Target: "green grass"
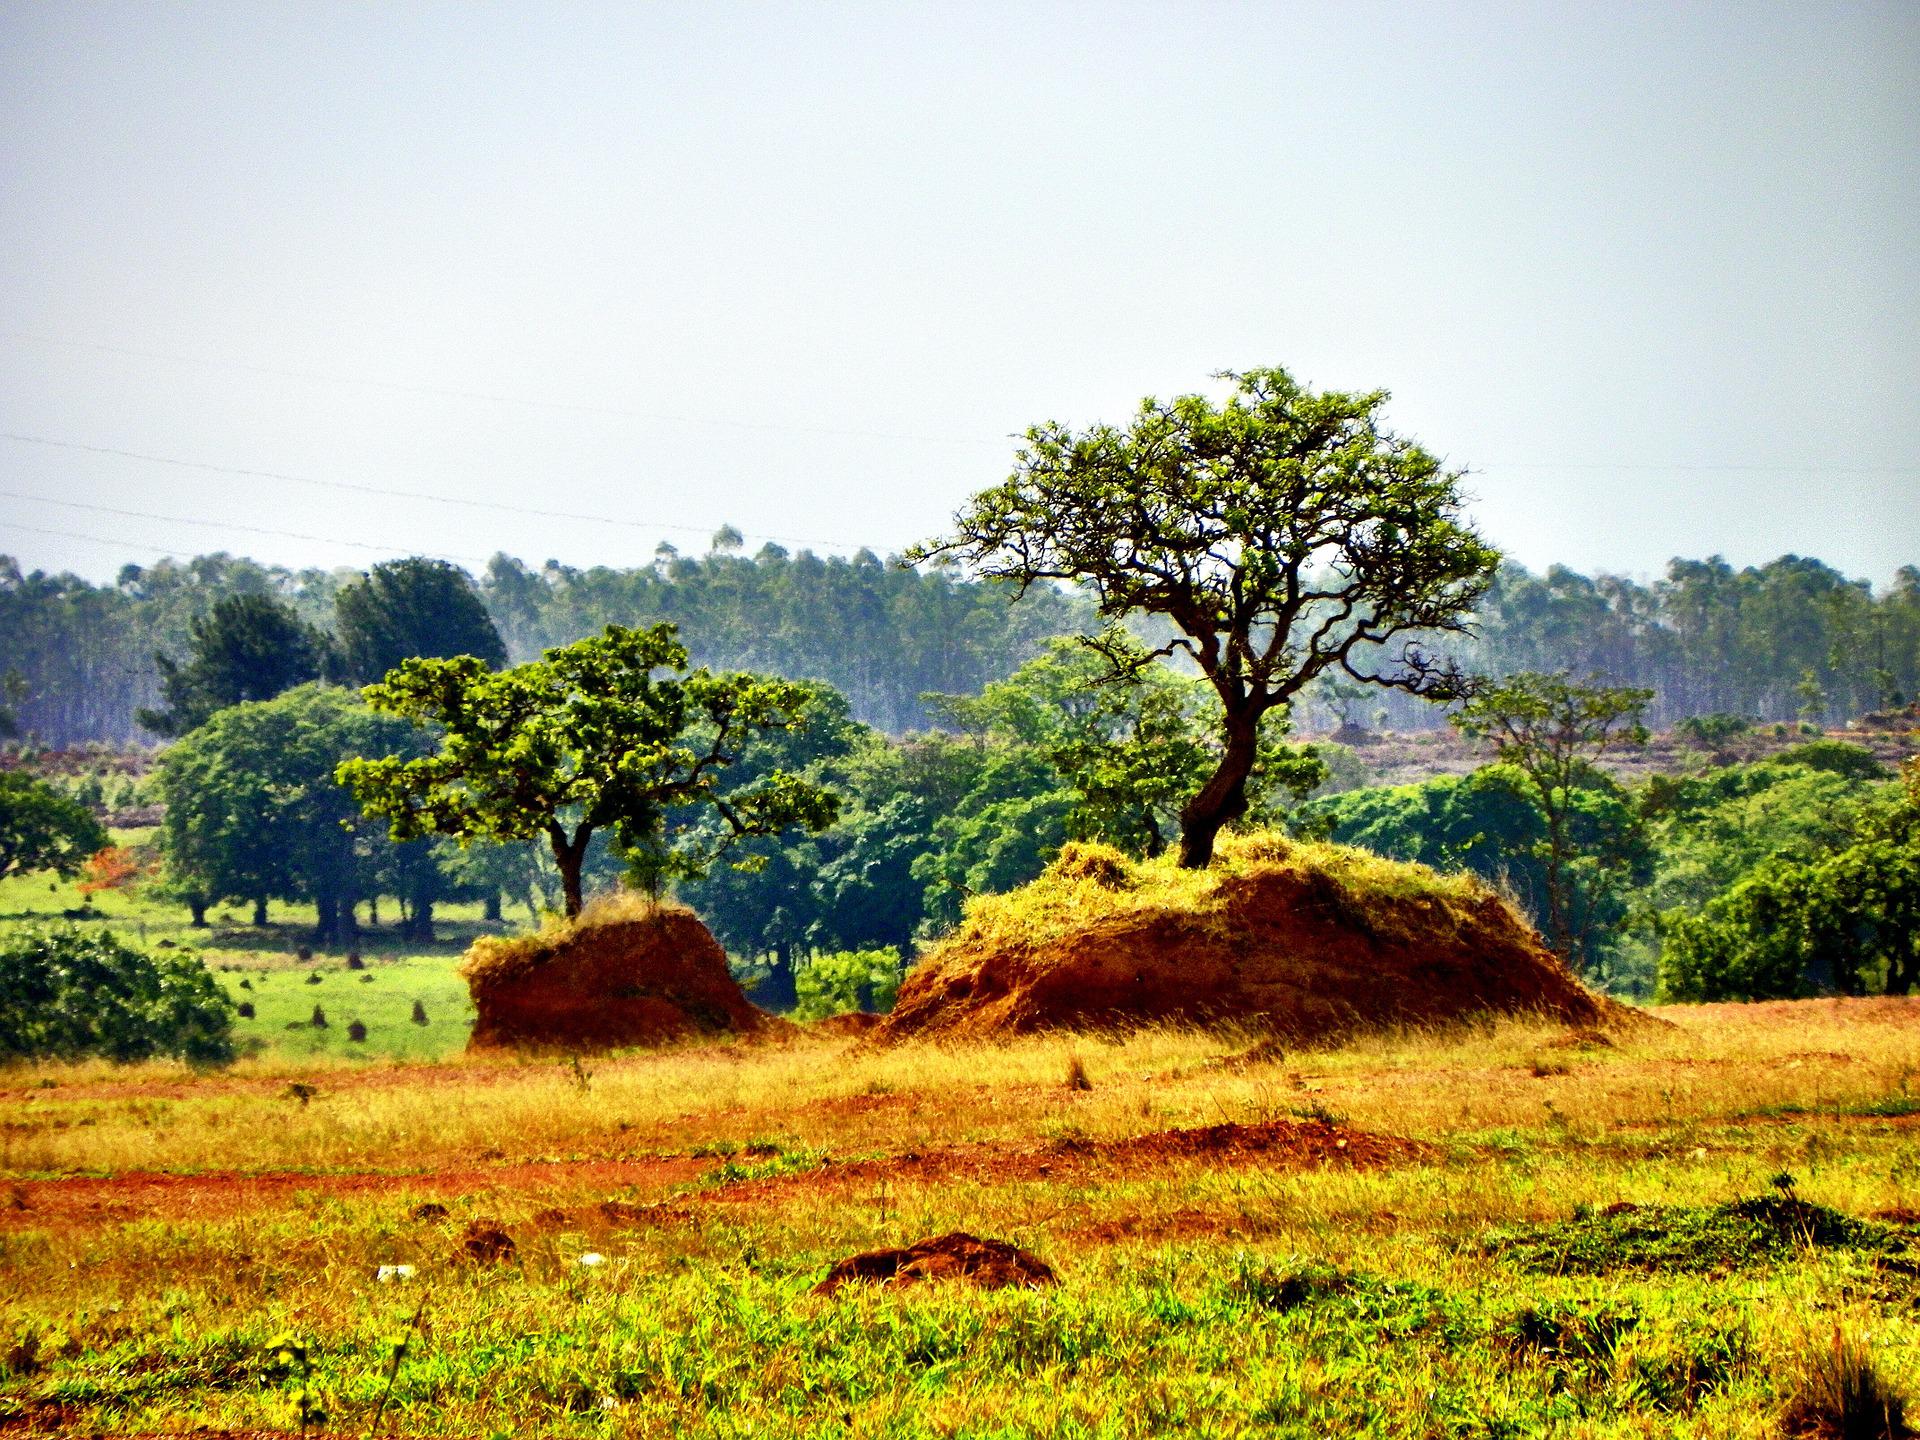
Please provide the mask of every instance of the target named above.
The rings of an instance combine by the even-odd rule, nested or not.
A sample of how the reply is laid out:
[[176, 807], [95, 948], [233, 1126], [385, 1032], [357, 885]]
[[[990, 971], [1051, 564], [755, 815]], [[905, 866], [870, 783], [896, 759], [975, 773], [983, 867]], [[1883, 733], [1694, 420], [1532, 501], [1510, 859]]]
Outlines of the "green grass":
[[[314, 947], [312, 906], [273, 903], [267, 927], [251, 926], [251, 906], [214, 906], [206, 928], [195, 929], [185, 908], [138, 891], [105, 891], [87, 899], [70, 880], [35, 874], [0, 880], [0, 931], [20, 926], [69, 923], [107, 926], [125, 940], [151, 948], [175, 947], [197, 951], [236, 1004], [252, 1002], [257, 1016], [235, 1020], [235, 1039], [244, 1054], [299, 1060], [314, 1058], [425, 1061], [447, 1058], [463, 1049], [474, 1015], [465, 984], [454, 971], [459, 958], [477, 936], [509, 933], [525, 925], [486, 923], [477, 903], [438, 906], [435, 942], [428, 946], [400, 937], [390, 928], [399, 916], [389, 905], [381, 927], [367, 929], [353, 947], [368, 968], [357, 973], [346, 970], [347, 947]], [[349, 1042], [346, 1027], [357, 1018], [369, 1028], [365, 1043]], [[115, 831], [115, 844], [139, 844], [150, 832]], [[410, 1019], [415, 999], [424, 1005], [430, 1023], [416, 1026]], [[308, 1025], [316, 1002], [330, 1023], [324, 1031]], [[304, 983], [314, 973], [322, 977], [318, 986]]]

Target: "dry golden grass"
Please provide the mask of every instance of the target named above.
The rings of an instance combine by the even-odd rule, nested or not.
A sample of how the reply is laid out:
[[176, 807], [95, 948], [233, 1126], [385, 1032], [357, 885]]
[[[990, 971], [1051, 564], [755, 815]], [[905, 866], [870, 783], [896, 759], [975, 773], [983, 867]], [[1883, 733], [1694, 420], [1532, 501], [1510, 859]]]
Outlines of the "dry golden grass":
[[[1819, 1252], [1772, 1272], [1584, 1278], [1516, 1274], [1480, 1244], [1497, 1227], [1554, 1222], [1621, 1202], [1706, 1206], [1763, 1193], [1785, 1171], [1805, 1199], [1856, 1215], [1916, 1203], [1920, 1003], [1826, 1003], [1685, 1009], [1586, 1046], [1562, 1028], [1527, 1023], [1375, 1036], [1339, 1048], [1241, 1060], [1249, 1040], [1182, 1030], [885, 1048], [809, 1035], [785, 1044], [708, 1045], [572, 1063], [473, 1061], [415, 1068], [246, 1062], [215, 1076], [169, 1067], [36, 1067], [0, 1072], [0, 1329], [21, 1339], [0, 1373], [0, 1416], [89, 1430], [290, 1426], [297, 1379], [273, 1358], [282, 1331], [313, 1345], [319, 1391], [350, 1431], [371, 1415], [393, 1338], [426, 1295], [431, 1335], [416, 1335], [387, 1418], [400, 1433], [723, 1434], [1487, 1434], [1757, 1436], [1776, 1433], [1805, 1337], [1793, 1318], [1819, 1312], [1873, 1337], [1872, 1363], [1892, 1388], [1920, 1381], [1920, 1333], [1909, 1280]], [[834, 1257], [955, 1229], [1010, 1238], [1049, 1260], [1063, 1283], [1045, 1295], [808, 1298], [806, 1291]], [[1428, 1143], [1423, 1158], [1375, 1170], [1185, 1157], [1122, 1165], [1053, 1142], [1315, 1114]], [[1515, 1330], [1547, 1316], [1604, 1317], [1625, 1307], [1636, 1319], [1620, 1348], [1584, 1360], [1516, 1347]], [[1282, 1310], [1247, 1297], [1279, 1274], [1358, 1276], [1356, 1297]], [[451, 1261], [459, 1226], [479, 1215], [502, 1220], [520, 1243], [514, 1263], [486, 1271]], [[975, 1145], [1060, 1157], [1057, 1166], [919, 1168], [903, 1158]], [[414, 1290], [375, 1284], [377, 1265], [415, 1265]], [[444, 1223], [408, 1218], [425, 1197], [451, 1206]], [[231, 1175], [303, 1172], [249, 1189]]]

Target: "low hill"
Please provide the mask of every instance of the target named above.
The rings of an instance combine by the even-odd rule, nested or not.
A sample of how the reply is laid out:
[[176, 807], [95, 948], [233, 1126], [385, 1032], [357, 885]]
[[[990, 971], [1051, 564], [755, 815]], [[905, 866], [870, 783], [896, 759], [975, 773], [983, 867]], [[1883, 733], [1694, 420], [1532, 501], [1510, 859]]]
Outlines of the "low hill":
[[1366, 851], [1263, 834], [1226, 839], [1209, 871], [1181, 871], [1169, 859], [1138, 863], [1105, 846], [1070, 844], [1040, 878], [1018, 891], [971, 900], [962, 923], [909, 973], [881, 1035], [979, 1037], [1061, 1028], [1115, 1028], [1157, 1023], [1224, 1025], [1271, 1032], [1298, 1043], [1319, 1043], [1366, 1030], [1445, 1023], [1483, 1014], [1538, 1014], [1589, 1027], [1630, 1013], [1580, 987], [1511, 905], [1473, 878], [1382, 859]]

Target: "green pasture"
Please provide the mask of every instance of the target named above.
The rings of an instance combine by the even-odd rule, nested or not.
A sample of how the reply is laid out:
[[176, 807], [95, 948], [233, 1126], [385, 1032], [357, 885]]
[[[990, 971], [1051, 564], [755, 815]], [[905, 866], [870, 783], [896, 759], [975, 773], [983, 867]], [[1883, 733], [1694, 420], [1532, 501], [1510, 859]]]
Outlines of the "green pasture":
[[[474, 1016], [464, 982], [454, 973], [458, 959], [476, 935], [506, 933], [524, 926], [484, 921], [479, 904], [444, 905], [436, 911], [436, 938], [431, 944], [404, 939], [392, 928], [399, 917], [389, 901], [380, 926], [367, 928], [353, 948], [365, 969], [349, 969], [348, 949], [314, 947], [312, 906], [274, 903], [266, 927], [253, 927], [249, 905], [214, 906], [205, 928], [195, 929], [185, 907], [153, 898], [137, 889], [82, 895], [73, 881], [41, 873], [0, 880], [0, 932], [19, 926], [69, 923], [108, 927], [123, 939], [148, 948], [179, 948], [197, 951], [236, 1004], [251, 1003], [256, 1014], [235, 1019], [234, 1038], [242, 1054], [291, 1059], [326, 1057], [427, 1061], [445, 1058], [463, 1048]], [[112, 835], [117, 845], [136, 845], [148, 839], [151, 832], [119, 830]], [[356, 1020], [367, 1027], [364, 1042], [349, 1039], [349, 1025]], [[426, 1012], [426, 1025], [411, 1020], [416, 1000]], [[311, 1024], [316, 1004], [328, 1021], [323, 1028]]]

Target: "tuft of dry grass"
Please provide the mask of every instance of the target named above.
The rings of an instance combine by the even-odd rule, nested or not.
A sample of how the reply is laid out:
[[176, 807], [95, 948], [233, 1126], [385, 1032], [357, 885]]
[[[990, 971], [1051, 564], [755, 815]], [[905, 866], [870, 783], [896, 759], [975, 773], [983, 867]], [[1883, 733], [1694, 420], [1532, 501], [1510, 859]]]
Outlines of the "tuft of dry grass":
[[504, 978], [523, 969], [538, 958], [588, 929], [615, 924], [646, 921], [664, 913], [693, 914], [691, 910], [677, 903], [655, 899], [633, 890], [620, 889], [600, 894], [586, 904], [578, 916], [549, 915], [536, 930], [505, 936], [480, 936], [473, 942], [456, 971], [471, 984], [475, 979]]
[[1866, 1340], [1836, 1323], [1829, 1338], [1809, 1338], [1783, 1419], [1783, 1428], [1788, 1435], [1815, 1440], [1908, 1440], [1914, 1433], [1907, 1423], [1905, 1398], [1885, 1379]]
[[1066, 930], [1086, 928], [1092, 922], [1145, 913], [1183, 913], [1204, 919], [1230, 902], [1239, 881], [1258, 873], [1278, 871], [1325, 876], [1336, 884], [1357, 914], [1378, 914], [1382, 902], [1419, 902], [1422, 925], [1430, 931], [1436, 923], [1457, 930], [1473, 923], [1475, 908], [1506, 903], [1470, 873], [1441, 874], [1424, 865], [1390, 860], [1363, 849], [1325, 842], [1298, 840], [1265, 831], [1221, 836], [1212, 866], [1204, 870], [1181, 869], [1171, 853], [1154, 860], [1136, 860], [1107, 845], [1071, 841], [1036, 881], [1007, 893], [977, 896], [968, 901], [955, 938], [981, 946], [1027, 946]]

